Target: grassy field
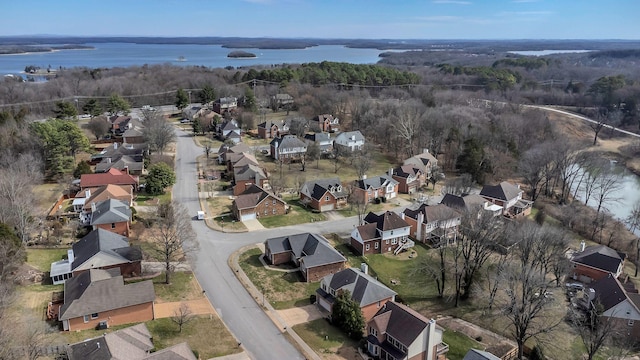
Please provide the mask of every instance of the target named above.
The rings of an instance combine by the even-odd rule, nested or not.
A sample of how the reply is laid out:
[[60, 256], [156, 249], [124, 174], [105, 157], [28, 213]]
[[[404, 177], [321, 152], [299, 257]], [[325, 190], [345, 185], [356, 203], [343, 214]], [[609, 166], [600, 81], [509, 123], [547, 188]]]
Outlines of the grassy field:
[[64, 185], [55, 183], [46, 183], [34, 186], [33, 193], [36, 194], [36, 199], [38, 200], [37, 207], [43, 212], [49, 209], [57, 200], [61, 196], [64, 189]]
[[262, 253], [257, 247], [242, 254], [239, 259], [239, 263], [243, 270], [255, 286], [265, 294], [265, 297], [275, 309], [285, 309], [297, 306], [302, 306], [310, 304], [309, 298], [319, 286], [319, 282], [314, 282], [308, 283], [304, 282], [299, 272], [284, 272], [265, 269], [259, 259]]
[[357, 359], [355, 356], [358, 343], [347, 337], [337, 328], [328, 323], [326, 319], [318, 319], [307, 323], [297, 325], [293, 327], [296, 332], [317, 354], [324, 355], [336, 354], [345, 359]]
[[154, 288], [156, 295], [156, 303], [183, 301], [197, 299], [202, 297], [202, 290], [191, 272], [174, 272], [171, 276], [171, 284], [168, 285], [164, 283], [165, 279], [164, 273], [154, 278], [153, 279]]
[[475, 340], [470, 338], [463, 334], [455, 331], [445, 330], [443, 336], [443, 342], [449, 345], [449, 350], [446, 355], [449, 360], [462, 360], [469, 349], [473, 348], [477, 349], [484, 350], [481, 344]]
[[260, 223], [265, 227], [268, 228], [280, 227], [327, 220], [324, 214], [319, 213], [315, 213], [301, 206], [298, 201], [299, 197], [295, 196], [282, 197], [290, 207], [289, 213], [284, 215], [280, 215], [263, 218], [259, 218]]
[[48, 272], [51, 267], [51, 263], [61, 260], [67, 255], [67, 248], [44, 249], [40, 249], [26, 248], [27, 256], [27, 263], [33, 267], [43, 272]]

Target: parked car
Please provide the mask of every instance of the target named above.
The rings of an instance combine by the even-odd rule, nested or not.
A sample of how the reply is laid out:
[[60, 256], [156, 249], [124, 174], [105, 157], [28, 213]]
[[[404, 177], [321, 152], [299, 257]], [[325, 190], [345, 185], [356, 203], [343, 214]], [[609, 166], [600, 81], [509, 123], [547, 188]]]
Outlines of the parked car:
[[191, 120], [184, 118], [185, 119], [181, 119], [180, 122], [181, 123], [190, 123], [191, 121]]

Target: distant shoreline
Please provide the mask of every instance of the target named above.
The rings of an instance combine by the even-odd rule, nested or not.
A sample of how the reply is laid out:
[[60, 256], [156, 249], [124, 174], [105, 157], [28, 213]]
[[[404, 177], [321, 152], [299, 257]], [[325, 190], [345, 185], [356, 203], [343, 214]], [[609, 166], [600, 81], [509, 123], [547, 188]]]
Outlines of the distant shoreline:
[[24, 55], [46, 53], [50, 53], [57, 52], [65, 50], [95, 50], [96, 48], [92, 46], [84, 45], [70, 45], [47, 47], [18, 46], [6, 46], [0, 45], [0, 56], [5, 55]]

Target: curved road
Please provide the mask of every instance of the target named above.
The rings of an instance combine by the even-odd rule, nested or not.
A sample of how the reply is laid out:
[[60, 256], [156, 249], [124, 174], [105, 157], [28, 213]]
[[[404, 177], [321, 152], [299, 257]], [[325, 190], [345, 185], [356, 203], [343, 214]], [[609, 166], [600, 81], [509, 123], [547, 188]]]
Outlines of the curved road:
[[[357, 220], [349, 218], [336, 221], [307, 224], [247, 233], [231, 234], [218, 232], [210, 229], [201, 221], [193, 221], [193, 227], [200, 247], [192, 264], [196, 277], [221, 318], [241, 344], [252, 359], [305, 359], [290, 342], [266, 315], [237, 279], [228, 265], [227, 261], [230, 255], [243, 246], [262, 242], [267, 238], [304, 232], [336, 232], [351, 231]], [[177, 140], [176, 159], [176, 184], [173, 189], [173, 199], [185, 206], [189, 214], [195, 214], [200, 208], [197, 186], [197, 176], [196, 157], [203, 154], [203, 150], [195, 144], [190, 134], [176, 129]]]

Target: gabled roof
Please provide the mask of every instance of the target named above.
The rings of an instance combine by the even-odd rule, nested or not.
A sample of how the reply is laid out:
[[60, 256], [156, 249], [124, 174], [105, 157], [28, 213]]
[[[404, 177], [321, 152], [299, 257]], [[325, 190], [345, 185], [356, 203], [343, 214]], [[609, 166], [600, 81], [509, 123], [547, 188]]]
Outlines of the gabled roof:
[[324, 133], [317, 133], [305, 134], [304, 136], [305, 140], [311, 141], [314, 142], [326, 142], [331, 141], [331, 138], [330, 133], [326, 133], [322, 132]]
[[307, 143], [301, 140], [295, 135], [285, 135], [280, 138], [274, 138], [271, 142], [272, 145], [277, 145], [279, 149], [284, 149], [303, 148], [306, 152]]
[[268, 198], [284, 203], [285, 201], [266, 191], [257, 185], [253, 184], [248, 188], [241, 194], [236, 197], [233, 201], [237, 209], [249, 209], [254, 208], [264, 200]]
[[99, 268], [142, 260], [142, 254], [139, 248], [129, 246], [128, 238], [99, 228], [92, 231], [72, 246], [73, 250], [74, 260], [71, 267], [71, 271], [86, 270], [93, 268]]
[[476, 349], [470, 349], [465, 355], [463, 359], [464, 360], [501, 360], [500, 358], [496, 356], [489, 352]]
[[[603, 307], [602, 311], [607, 311], [622, 302], [628, 299], [635, 305], [637, 311], [640, 312], [637, 304], [627, 297], [628, 295], [623, 286], [612, 274], [597, 281], [590, 285], [590, 288], [595, 291], [595, 298], [594, 302], [598, 302]], [[612, 314], [616, 317], [623, 317], [625, 314]]]
[[364, 179], [358, 180], [355, 183], [357, 187], [364, 190], [373, 189], [378, 189], [386, 186], [389, 184], [395, 185], [400, 183], [390, 176], [385, 174], [386, 175], [382, 175]]
[[430, 163], [434, 163], [437, 162], [437, 158], [433, 155], [427, 150], [420, 154], [414, 155], [414, 156], [407, 159], [403, 162], [404, 165], [413, 164], [420, 164], [424, 166], [425, 166]]
[[312, 198], [320, 201], [326, 192], [331, 192], [333, 196], [338, 197], [343, 197], [348, 195], [345, 193], [339, 178], [335, 177], [335, 178], [322, 179], [318, 179], [312, 180], [305, 182], [301, 188], [301, 192], [305, 195]]
[[131, 121], [131, 117], [126, 115], [122, 115], [118, 116], [119, 115], [109, 116], [108, 120], [112, 125], [116, 125], [119, 126], [127, 124]]
[[508, 201], [517, 198], [522, 191], [519, 187], [515, 185], [505, 181], [504, 181], [497, 185], [484, 185], [480, 193], [480, 196], [504, 201]]
[[[131, 185], [117, 185], [109, 184], [97, 188], [93, 188], [89, 189], [90, 193], [90, 197], [85, 200], [83, 208], [89, 211], [92, 203], [98, 203], [105, 200], [110, 199], [117, 199], [128, 204], [131, 202], [132, 196], [132, 189]], [[86, 191], [81, 193], [86, 194]]]
[[300, 260], [308, 268], [340, 262], [346, 262], [346, 258], [333, 248], [325, 238], [320, 235], [311, 233], [303, 233], [293, 235], [267, 239], [264, 245], [269, 248], [272, 254], [276, 254], [286, 252], [291, 252], [295, 258]]
[[134, 157], [127, 155], [118, 155], [111, 158], [109, 157], [104, 157], [101, 162], [96, 165], [95, 172], [100, 173], [105, 172], [112, 168], [120, 170], [124, 170], [126, 168], [130, 171], [141, 171], [144, 167], [144, 161], [137, 161]]
[[417, 167], [413, 165], [409, 164], [410, 165], [404, 165], [394, 168], [392, 174], [401, 178], [407, 178], [410, 176], [416, 176], [423, 172], [422, 171], [422, 170]]
[[417, 220], [418, 214], [420, 213], [424, 214], [424, 219], [423, 221], [425, 224], [440, 221], [444, 221], [457, 218], [461, 216], [461, 214], [453, 209], [443, 204], [431, 205], [421, 204], [419, 208], [414, 210], [407, 208], [402, 212], [407, 216]]
[[110, 333], [104, 335], [104, 338], [114, 359], [141, 359], [146, 358], [148, 352], [154, 348], [152, 341], [152, 335], [144, 323], [142, 323], [137, 325], [129, 327]]
[[129, 185], [136, 186], [138, 183], [138, 178], [123, 172], [115, 168], [111, 168], [108, 172], [96, 174], [81, 174], [80, 184], [81, 188], [94, 187], [111, 184], [118, 185]]
[[279, 129], [290, 126], [291, 120], [289, 119], [275, 119], [271, 120], [268, 120], [262, 123], [258, 124], [258, 128], [262, 128], [266, 129], [275, 126]]
[[355, 141], [365, 141], [365, 138], [360, 131], [356, 130], [356, 131], [343, 132], [337, 135], [335, 139], [336, 142], [341, 143], [347, 142], [349, 141], [353, 141], [352, 138], [355, 137]]
[[263, 179], [267, 178], [266, 172], [259, 166], [252, 164], [247, 164], [243, 166], [234, 166], [233, 170], [234, 172], [234, 178], [236, 182], [240, 181], [244, 181], [254, 179], [256, 175]]
[[123, 138], [130, 137], [141, 137], [143, 136], [143, 132], [134, 127], [129, 129], [128, 129], [122, 134]]
[[113, 199], [109, 199], [96, 204], [96, 210], [92, 212], [92, 216], [90, 225], [108, 224], [122, 222], [128, 222], [131, 218], [132, 213], [129, 205], [119, 200]]
[[64, 287], [64, 304], [60, 309], [59, 320], [66, 320], [82, 316], [155, 301], [155, 294], [152, 281], [150, 280], [125, 285], [119, 268], [114, 268], [107, 270], [92, 269], [66, 280]]
[[230, 131], [239, 130], [241, 129], [237, 126], [237, 122], [236, 121], [232, 119], [233, 120], [228, 120], [222, 123], [220, 127], [220, 130], [223, 131]]
[[233, 153], [239, 154], [240, 153], [248, 153], [252, 152], [250, 147], [243, 143], [239, 143], [230, 147], [226, 144], [222, 144], [218, 151], [218, 154]]
[[377, 223], [370, 223], [368, 224], [361, 225], [356, 228], [356, 229], [360, 235], [363, 241], [372, 240], [378, 238], [379, 238], [377, 227]]
[[370, 322], [374, 323], [381, 333], [385, 333], [396, 339], [408, 348], [424, 330], [429, 326], [436, 326], [435, 321], [426, 318], [417, 312], [409, 308], [404, 305], [393, 302], [387, 302], [376, 314]]
[[235, 168], [237, 165], [238, 167], [247, 165], [248, 164], [259, 166], [259, 162], [257, 160], [252, 154], [248, 153], [242, 153], [238, 154], [228, 154], [228, 156], [227, 160], [231, 162]]
[[351, 294], [351, 299], [358, 303], [362, 307], [387, 299], [393, 298], [397, 293], [384, 285], [372, 277], [359, 270], [352, 268], [348, 268], [337, 273], [325, 276], [322, 281], [337, 292], [339, 290], [348, 290]]
[[386, 211], [384, 214], [378, 215], [372, 212], [368, 213], [364, 220], [367, 223], [376, 223], [376, 228], [380, 231], [385, 231], [399, 229], [411, 226], [397, 214], [391, 211]]
[[617, 273], [618, 269], [624, 258], [624, 254], [621, 254], [605, 245], [589, 246], [583, 251], [573, 255], [572, 260], [574, 262], [582, 264], [614, 274]]

